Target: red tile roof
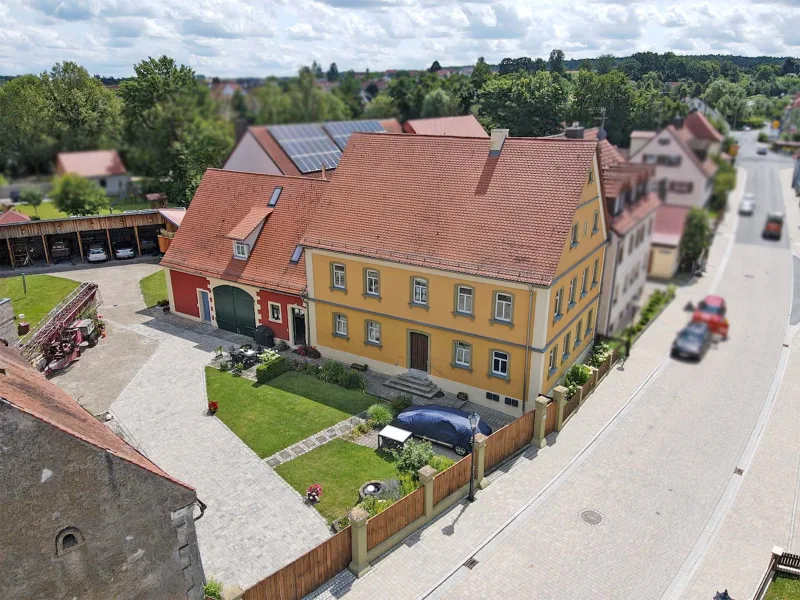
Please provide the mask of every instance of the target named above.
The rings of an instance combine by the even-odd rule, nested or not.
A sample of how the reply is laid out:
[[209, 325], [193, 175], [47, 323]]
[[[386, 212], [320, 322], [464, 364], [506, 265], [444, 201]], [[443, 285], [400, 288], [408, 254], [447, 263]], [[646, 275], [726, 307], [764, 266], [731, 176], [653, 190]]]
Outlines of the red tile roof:
[[488, 138], [489, 136], [477, 120], [473, 115], [422, 119], [417, 119], [406, 121], [403, 126], [403, 130], [407, 133], [414, 133], [422, 135], [447, 136], [470, 137], [481, 137]]
[[662, 204], [657, 208], [652, 243], [657, 245], [674, 246], [678, 246], [685, 226], [686, 217], [691, 207]]
[[[305, 260], [293, 265], [290, 259], [309, 221], [315, 212], [323, 190], [331, 183], [322, 179], [259, 174], [213, 169], [208, 169], [187, 211], [180, 228], [161, 262], [163, 266], [199, 275], [218, 278], [287, 293], [298, 294], [306, 287]], [[266, 207], [274, 190], [278, 186], [283, 187], [279, 200], [271, 212], [246, 261], [233, 258], [233, 246], [228, 234], [252, 210]]]
[[162, 216], [173, 224], [179, 228], [186, 213], [186, 209], [182, 208], [163, 208], [157, 210]]
[[272, 137], [265, 126], [252, 126], [248, 128], [249, 132], [257, 141], [264, 151], [271, 159], [284, 175], [295, 176], [302, 175], [289, 157]]
[[70, 152], [62, 152], [57, 154], [57, 172], [62, 173], [74, 173], [84, 177], [98, 177], [116, 175], [125, 175], [127, 171], [116, 150], [98, 150], [96, 151]]
[[655, 193], [650, 192], [639, 200], [636, 204], [626, 206], [620, 214], [612, 218], [610, 224], [610, 228], [619, 235], [623, 236], [660, 207], [662, 203], [659, 197]]
[[598, 146], [596, 142], [584, 140], [507, 138], [498, 157], [489, 157], [490, 140], [483, 138], [353, 133], [340, 164], [318, 207], [323, 217], [311, 222], [303, 238], [305, 246], [476, 275], [547, 286], [553, 279]]
[[14, 223], [18, 223], [28, 221], [31, 219], [27, 214], [20, 213], [14, 210], [8, 210], [0, 215], [0, 225]]
[[656, 135], [656, 131], [647, 131], [635, 130], [631, 132], [631, 138], [637, 138], [650, 139]]
[[701, 161], [692, 147], [692, 142], [697, 139], [690, 130], [684, 127], [679, 129], [672, 125], [668, 125], [667, 128], [688, 154], [693, 163], [708, 177], [713, 177], [717, 170], [717, 166], [711, 158], [707, 156], [705, 160]]
[[92, 416], [65, 392], [49, 381], [45, 377], [26, 362], [17, 351], [0, 345], [0, 365], [6, 371], [0, 374], [0, 403], [4, 402], [29, 415], [60, 430], [67, 434], [181, 486], [193, 490], [191, 487], [171, 477], [157, 466], [116, 435], [108, 428]]
[[399, 122], [394, 118], [389, 119], [384, 119], [379, 121], [387, 133], [403, 133], [403, 129]]
[[603, 193], [606, 198], [616, 198], [623, 190], [635, 187], [638, 183], [650, 179], [655, 173], [655, 166], [634, 163], [620, 162], [609, 167], [603, 170]]
[[718, 131], [717, 131], [704, 115], [698, 111], [692, 111], [684, 120], [684, 127], [690, 131], [695, 138], [715, 142], [723, 142], [724, 136]]
[[226, 237], [233, 240], [245, 240], [274, 210], [265, 206], [254, 206], [228, 234]]
[[626, 162], [624, 157], [619, 152], [607, 139], [603, 139], [598, 145], [600, 154], [600, 163], [601, 169], [606, 169], [614, 165]]

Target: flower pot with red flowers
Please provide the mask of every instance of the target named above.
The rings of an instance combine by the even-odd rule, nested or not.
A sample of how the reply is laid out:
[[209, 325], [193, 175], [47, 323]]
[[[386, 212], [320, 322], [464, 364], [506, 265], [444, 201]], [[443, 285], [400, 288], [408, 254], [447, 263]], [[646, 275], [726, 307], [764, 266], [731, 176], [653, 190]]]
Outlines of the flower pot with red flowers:
[[316, 483], [309, 486], [307, 490], [306, 496], [308, 503], [315, 504], [319, 502], [321, 498], [323, 493], [322, 486]]
[[208, 414], [212, 416], [217, 413], [218, 407], [218, 403], [215, 401], [209, 401], [208, 404]]

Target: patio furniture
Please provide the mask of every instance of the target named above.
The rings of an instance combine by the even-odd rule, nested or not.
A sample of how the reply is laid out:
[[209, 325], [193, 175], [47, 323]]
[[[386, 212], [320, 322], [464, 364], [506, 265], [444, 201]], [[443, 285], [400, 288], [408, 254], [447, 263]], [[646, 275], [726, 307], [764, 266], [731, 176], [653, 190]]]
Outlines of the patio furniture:
[[403, 448], [407, 440], [411, 438], [412, 434], [411, 432], [389, 425], [383, 428], [378, 434], [378, 449], [382, 449], [385, 446], [389, 448]]

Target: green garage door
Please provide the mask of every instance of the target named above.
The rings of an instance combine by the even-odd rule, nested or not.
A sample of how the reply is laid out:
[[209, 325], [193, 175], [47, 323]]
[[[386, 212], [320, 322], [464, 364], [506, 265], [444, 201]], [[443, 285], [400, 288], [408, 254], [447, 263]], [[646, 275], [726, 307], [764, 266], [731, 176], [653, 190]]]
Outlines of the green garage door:
[[254, 300], [248, 293], [236, 287], [224, 285], [214, 288], [215, 311], [217, 324], [222, 329], [251, 337], [254, 336], [255, 323]]

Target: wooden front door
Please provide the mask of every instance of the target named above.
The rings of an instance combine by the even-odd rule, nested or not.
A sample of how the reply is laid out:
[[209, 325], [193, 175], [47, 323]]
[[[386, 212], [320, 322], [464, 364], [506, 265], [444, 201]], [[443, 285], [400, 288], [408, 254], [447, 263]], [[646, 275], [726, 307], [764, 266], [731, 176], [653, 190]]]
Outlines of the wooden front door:
[[426, 372], [428, 371], [428, 351], [429, 339], [427, 335], [414, 332], [410, 332], [410, 361], [409, 368]]

